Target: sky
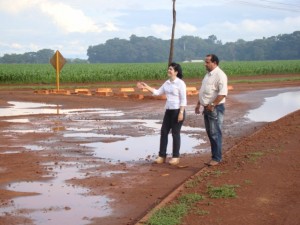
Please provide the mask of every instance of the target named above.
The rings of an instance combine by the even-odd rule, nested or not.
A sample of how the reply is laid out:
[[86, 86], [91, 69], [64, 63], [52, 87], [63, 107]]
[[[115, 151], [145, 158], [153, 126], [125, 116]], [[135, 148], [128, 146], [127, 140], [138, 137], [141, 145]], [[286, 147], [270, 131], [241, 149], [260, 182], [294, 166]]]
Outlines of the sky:
[[[65, 58], [87, 58], [87, 50], [89, 46], [105, 43], [108, 39], [117, 38], [128, 39], [133, 34], [144, 37], [151, 36], [164, 39], [170, 39], [172, 22], [172, 0], [62, 0], [0, 0], [0, 55], [16, 53], [21, 54], [46, 48], [60, 51]], [[216, 0], [212, 1], [196, 0], [176, 0], [177, 21], [175, 34], [175, 38], [179, 38], [184, 35], [190, 35], [205, 38], [213, 34], [224, 43], [236, 41], [242, 39], [248, 41], [292, 32], [300, 30], [300, 0]]]

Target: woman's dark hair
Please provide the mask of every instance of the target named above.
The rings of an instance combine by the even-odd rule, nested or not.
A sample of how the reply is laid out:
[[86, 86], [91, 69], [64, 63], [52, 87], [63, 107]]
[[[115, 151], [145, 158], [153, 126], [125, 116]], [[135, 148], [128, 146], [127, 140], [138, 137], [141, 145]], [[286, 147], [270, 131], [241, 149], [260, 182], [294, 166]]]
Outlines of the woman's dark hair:
[[218, 66], [219, 64], [219, 58], [214, 54], [209, 54], [205, 57], [211, 57], [211, 62], [216, 63]]
[[183, 78], [182, 68], [181, 68], [180, 64], [173, 62], [168, 66], [171, 67], [175, 70], [174, 71], [178, 72], [177, 73], [177, 77], [181, 79]]

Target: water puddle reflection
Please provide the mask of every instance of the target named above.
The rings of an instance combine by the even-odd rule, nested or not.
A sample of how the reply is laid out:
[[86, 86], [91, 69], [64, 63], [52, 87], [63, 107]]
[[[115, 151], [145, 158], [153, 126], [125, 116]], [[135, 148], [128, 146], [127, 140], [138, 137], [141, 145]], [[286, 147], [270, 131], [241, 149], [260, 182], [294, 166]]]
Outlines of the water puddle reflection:
[[[84, 144], [81, 146], [89, 147], [94, 149], [95, 153], [94, 155], [100, 158], [107, 159], [114, 161], [127, 161], [148, 160], [152, 159], [157, 155], [159, 147], [159, 135], [150, 135], [152, 136], [134, 137], [130, 137], [125, 140], [109, 143], [99, 142]], [[202, 143], [206, 143], [202, 140], [198, 140], [182, 133], [181, 138], [182, 143], [181, 152], [182, 154], [187, 153], [189, 154], [194, 153], [198, 153], [198, 150], [195, 149], [195, 147]], [[167, 150], [170, 155], [172, 151], [172, 138], [170, 135], [169, 140], [169, 144]]]
[[273, 97], [269, 97], [265, 98], [265, 101], [262, 106], [256, 109], [252, 110], [249, 111], [248, 115], [246, 115], [246, 118], [256, 122], [271, 122], [281, 118], [282, 117], [290, 113], [300, 109], [300, 91], [294, 91], [292, 92], [288, 92], [279, 94]]
[[[123, 111], [98, 108], [72, 109], [62, 110], [59, 105], [38, 103], [10, 101], [11, 107], [1, 109], [0, 116], [14, 116], [40, 114], [55, 114], [58, 112], [65, 116], [55, 117], [42, 117], [37, 120], [33, 118], [29, 120], [28, 118], [5, 120], [14, 123], [21, 122], [22, 126], [12, 125], [7, 129], [2, 131], [5, 135], [9, 134], [17, 138], [24, 134], [41, 133], [48, 133], [57, 134], [57, 140], [61, 143], [60, 148], [52, 146], [59, 151], [65, 151], [63, 144], [74, 144], [82, 147], [82, 153], [87, 148], [91, 148], [96, 157], [113, 161], [127, 161], [148, 160], [157, 155], [160, 137], [160, 130], [162, 121], [150, 119], [113, 119], [124, 115]], [[195, 137], [201, 132], [205, 132], [204, 128], [197, 128], [182, 126], [182, 141], [181, 154], [199, 153], [199, 146], [206, 141]], [[46, 141], [43, 145], [42, 141], [38, 144], [24, 145], [25, 149], [35, 151], [41, 151], [49, 149]], [[168, 152], [171, 153], [172, 143], [172, 136], [170, 135], [168, 148]], [[114, 117], [108, 120], [105, 116]]]
[[4, 120], [5, 122], [16, 123], [28, 123], [29, 121], [29, 119], [25, 118], [27, 119], [16, 119]]
[[14, 183], [7, 185], [6, 189], [19, 192], [38, 193], [38, 195], [15, 198], [12, 204], [5, 207], [0, 207], [0, 216], [4, 216], [8, 214], [28, 217], [34, 221], [34, 224], [52, 225], [57, 224], [88, 224], [92, 218], [108, 216], [112, 211], [108, 205], [111, 200], [105, 196], [93, 196], [89, 195], [89, 189], [66, 183], [64, 182], [73, 178], [83, 178], [85, 175], [78, 170], [78, 168], [70, 165], [59, 166], [55, 165], [48, 167], [52, 171], [49, 177], [56, 177], [47, 182], [24, 182]]
[[28, 150], [35, 151], [40, 151], [46, 149], [42, 146], [36, 145], [25, 145], [24, 148]]
[[[81, 138], [86, 137], [93, 137], [122, 138], [109, 141], [110, 142], [101, 141], [81, 144], [81, 146], [91, 148], [94, 150], [94, 156], [111, 161], [119, 161], [124, 162], [128, 161], [149, 160], [157, 156], [159, 146], [160, 136], [161, 120], [133, 119], [129, 119], [127, 120], [103, 120], [99, 121], [85, 120], [75, 120], [78, 122], [87, 123], [93, 123], [99, 127], [98, 130], [107, 133], [105, 134], [100, 134], [92, 132], [76, 132], [64, 134], [65, 137]], [[182, 128], [181, 140], [182, 144], [181, 151], [182, 154], [191, 154], [200, 152], [199, 145], [205, 143], [205, 141], [191, 135], [206, 131], [202, 128], [196, 128], [184, 126]], [[172, 145], [172, 136], [169, 134], [169, 140], [168, 151], [171, 155]], [[126, 132], [129, 135], [125, 135]]]
[[9, 154], [18, 154], [22, 152], [20, 151], [3, 151], [5, 152], [0, 152], [0, 154], [4, 154], [2, 155]]
[[35, 129], [17, 129], [12, 130], [10, 129], [2, 131], [5, 133], [17, 133], [21, 134], [36, 133], [48, 133], [52, 131], [52, 129], [48, 128], [39, 128]]
[[123, 112], [119, 111], [117, 111], [101, 108], [96, 108], [74, 109], [60, 109], [61, 107], [60, 105], [46, 104], [42, 103], [22, 102], [11, 101], [7, 103], [13, 106], [9, 107], [1, 108], [0, 113], [0, 117], [17, 116], [29, 115], [44, 114], [58, 114], [56, 115], [65, 114], [67, 115], [72, 114], [92, 114], [96, 113], [106, 117], [113, 117], [124, 116]]
[[80, 132], [76, 133], [67, 133], [62, 136], [69, 138], [71, 137], [74, 138], [125, 138], [129, 136], [121, 135], [113, 135], [105, 134], [91, 133], [87, 133], [89, 132], [83, 133]]

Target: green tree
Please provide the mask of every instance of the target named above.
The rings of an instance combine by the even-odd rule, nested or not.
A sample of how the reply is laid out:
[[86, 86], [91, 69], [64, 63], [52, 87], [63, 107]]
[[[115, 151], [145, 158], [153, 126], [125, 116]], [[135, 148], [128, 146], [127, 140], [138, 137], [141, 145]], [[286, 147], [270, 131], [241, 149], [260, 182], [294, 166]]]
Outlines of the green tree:
[[49, 62], [51, 58], [54, 54], [55, 53], [54, 50], [48, 49], [41, 49], [43, 50], [39, 50], [36, 54], [36, 63], [40, 63], [42, 64], [46, 63], [50, 63]]

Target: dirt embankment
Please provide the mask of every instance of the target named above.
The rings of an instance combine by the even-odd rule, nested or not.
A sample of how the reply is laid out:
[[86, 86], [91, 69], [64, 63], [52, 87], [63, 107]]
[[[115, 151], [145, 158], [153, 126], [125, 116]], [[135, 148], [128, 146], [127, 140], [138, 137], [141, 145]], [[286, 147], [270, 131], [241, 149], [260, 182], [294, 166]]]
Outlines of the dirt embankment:
[[[299, 213], [300, 209], [300, 147], [300, 110], [277, 121], [267, 125], [232, 148], [226, 155], [224, 163], [217, 167], [207, 169], [190, 180], [197, 179], [201, 181], [191, 188], [187, 188], [180, 194], [191, 193], [198, 193], [207, 197], [205, 200], [195, 204], [194, 209], [184, 219], [183, 224], [189, 225], [198, 224], [204, 225], [213, 224], [226, 224], [237, 225], [241, 224], [264, 225], [297, 225], [300, 221], [300, 217]], [[236, 185], [237, 197], [232, 199], [213, 199], [208, 197], [207, 191], [209, 185], [217, 187], [225, 185]]]

